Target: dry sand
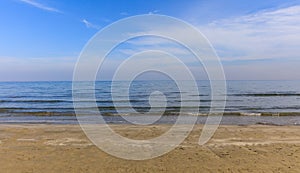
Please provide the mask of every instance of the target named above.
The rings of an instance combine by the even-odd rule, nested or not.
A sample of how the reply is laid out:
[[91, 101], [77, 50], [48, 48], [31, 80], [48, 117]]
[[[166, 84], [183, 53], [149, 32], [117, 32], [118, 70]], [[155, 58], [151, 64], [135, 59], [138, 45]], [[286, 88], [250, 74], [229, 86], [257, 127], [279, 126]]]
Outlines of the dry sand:
[[[144, 161], [133, 161], [120, 159], [109, 155], [94, 146], [86, 137], [78, 125], [31, 125], [1, 125], [0, 128], [0, 173], [34, 172], [39, 173], [47, 173], [51, 172], [60, 173], [73, 173], [82, 172], [86, 173], [101, 172], [204, 172], [296, 172], [300, 172], [300, 127], [294, 126], [265, 126], [261, 125], [249, 126], [220, 126], [213, 138], [208, 143], [201, 147], [197, 143], [202, 126], [198, 125], [186, 140], [173, 151], [160, 157]], [[113, 128], [122, 135], [135, 139], [144, 139], [159, 135], [165, 130], [169, 128], [167, 125], [159, 125], [143, 128], [131, 125], [113, 125]]]

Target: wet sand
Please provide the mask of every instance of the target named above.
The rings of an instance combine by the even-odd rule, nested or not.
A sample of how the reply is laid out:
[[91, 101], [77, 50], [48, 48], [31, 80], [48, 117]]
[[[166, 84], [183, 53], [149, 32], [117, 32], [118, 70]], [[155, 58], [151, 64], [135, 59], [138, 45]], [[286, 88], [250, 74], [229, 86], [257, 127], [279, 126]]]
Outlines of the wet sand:
[[[201, 125], [197, 125], [187, 139], [179, 146], [174, 150], [162, 156], [150, 160], [140, 161], [133, 161], [120, 159], [107, 154], [99, 149], [90, 142], [78, 125], [56, 125], [34, 124], [12, 125], [1, 124], [0, 127], [0, 172], [10, 173], [27, 172], [45, 173], [56, 172], [88, 173], [99, 172], [205, 172], [300, 172], [300, 126], [271, 126], [263, 125], [241, 126], [220, 126], [212, 139], [206, 144], [202, 146], [197, 144], [202, 127]], [[114, 130], [124, 136], [135, 139], [145, 139], [157, 136], [169, 128], [169, 125], [154, 125], [146, 128], [130, 125], [113, 125]]]

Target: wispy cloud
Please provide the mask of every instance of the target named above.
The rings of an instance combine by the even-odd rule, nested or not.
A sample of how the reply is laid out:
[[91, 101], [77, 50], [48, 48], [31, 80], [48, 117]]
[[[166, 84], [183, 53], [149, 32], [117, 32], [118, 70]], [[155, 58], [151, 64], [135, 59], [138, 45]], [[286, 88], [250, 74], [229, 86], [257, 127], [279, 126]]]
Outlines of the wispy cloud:
[[[288, 7], [269, 10], [263, 10], [247, 15], [236, 17], [219, 20], [206, 24], [197, 25], [199, 29], [207, 37], [217, 51], [222, 61], [231, 61], [266, 60], [284, 59], [286, 60], [299, 59], [300, 49], [300, 5], [296, 5]], [[129, 41], [134, 47], [142, 47], [149, 48], [149, 46], [154, 45], [150, 48], [162, 47], [166, 50], [174, 51], [174, 48], [167, 42], [161, 39], [141, 39]], [[196, 37], [185, 30], [184, 28], [168, 26], [173, 29], [167, 31], [168, 33], [179, 37], [193, 45], [199, 44]], [[163, 23], [153, 26], [153, 30], [164, 29], [165, 27]], [[124, 49], [122, 53], [132, 53], [132, 50], [128, 49]], [[147, 32], [141, 32], [139, 35], [148, 34]], [[176, 53], [182, 48], [176, 47]], [[184, 55], [184, 50], [180, 53]], [[138, 33], [132, 33], [133, 36]]]
[[84, 20], [83, 18], [82, 23], [84, 23], [87, 28], [100, 29], [100, 26], [93, 24], [85, 19]]
[[295, 59], [299, 58], [300, 50], [299, 51], [300, 41], [300, 6], [299, 5], [273, 10], [265, 10], [244, 16], [216, 21], [206, 25], [200, 25], [199, 28], [208, 38], [213, 44], [221, 56], [223, 60], [237, 60], [258, 59], [295, 58]]
[[159, 12], [159, 10], [154, 10], [152, 11], [151, 11], [147, 14], [151, 14], [149, 15], [154, 14]]
[[33, 0], [19, 0], [22, 2], [35, 7], [46, 11], [54, 12], [58, 13], [62, 13], [61, 11], [55, 8], [47, 6], [43, 4], [37, 2]]
[[[259, 79], [263, 80], [268, 79], [291, 79], [289, 80], [299, 79], [299, 67], [300, 61], [299, 57], [300, 53], [300, 5], [297, 5], [288, 7], [258, 11], [247, 15], [218, 20], [207, 24], [198, 24], [197, 26], [202, 33], [206, 36], [216, 50], [223, 62], [227, 79]], [[147, 49], [162, 50], [177, 55], [183, 62], [188, 64], [192, 71], [196, 74], [203, 74], [196, 65], [199, 63], [193, 63], [192, 59], [185, 55], [185, 51], [180, 47], [175, 47], [165, 40], [159, 39], [138, 39], [127, 41], [131, 45], [120, 50], [121, 54], [130, 55]], [[167, 33], [183, 40], [193, 46], [202, 47], [199, 43], [199, 38], [182, 28], [174, 26], [168, 26]], [[158, 23], [150, 29], [154, 31], [161, 29], [164, 31], [166, 27], [163, 23]], [[151, 35], [151, 32], [143, 32], [142, 29], [129, 34], [130, 36], [141, 35]], [[136, 28], [140, 27], [140, 25], [131, 27]]]

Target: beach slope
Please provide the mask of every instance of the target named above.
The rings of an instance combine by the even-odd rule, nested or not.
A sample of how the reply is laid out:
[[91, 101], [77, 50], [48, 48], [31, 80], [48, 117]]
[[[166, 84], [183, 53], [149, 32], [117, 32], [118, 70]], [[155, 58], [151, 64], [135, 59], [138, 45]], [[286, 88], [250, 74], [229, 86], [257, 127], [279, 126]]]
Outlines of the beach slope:
[[[212, 139], [205, 145], [199, 146], [197, 142], [203, 126], [197, 125], [187, 139], [179, 146], [175, 150], [160, 157], [149, 160], [141, 161], [133, 161], [120, 159], [107, 154], [99, 149], [90, 142], [78, 125], [57, 125], [35, 124], [10, 125], [2, 124], [0, 127], [0, 168], [1, 172], [11, 173], [26, 172], [42, 172], [46, 173], [55, 172], [70, 172], [74, 173], [85, 172], [94, 173], [103, 172], [211, 172], [299, 172], [300, 168], [300, 127], [296, 126], [270, 126], [264, 125], [242, 126], [220, 126]], [[112, 125], [114, 130], [124, 136], [135, 139], [146, 139], [159, 135], [169, 128], [169, 125], [154, 125], [144, 128], [132, 125]]]

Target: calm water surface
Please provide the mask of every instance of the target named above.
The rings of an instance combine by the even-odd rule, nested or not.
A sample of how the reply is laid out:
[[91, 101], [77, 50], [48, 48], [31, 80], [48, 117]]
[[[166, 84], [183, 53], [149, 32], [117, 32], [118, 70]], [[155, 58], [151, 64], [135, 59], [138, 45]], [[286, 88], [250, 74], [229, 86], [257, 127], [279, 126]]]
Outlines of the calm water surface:
[[[185, 113], [187, 118], [193, 114], [192, 109], [199, 106], [199, 114], [203, 115], [209, 111], [211, 102], [210, 84], [209, 81], [197, 81], [200, 97], [200, 107], [198, 96], [193, 95], [193, 92], [189, 88], [189, 83], [187, 80], [185, 90], [180, 92], [175, 83], [168, 81], [135, 81], [130, 85], [129, 94], [130, 106], [128, 106], [124, 88], [128, 82], [117, 82], [118, 89], [113, 101], [111, 94], [111, 82], [107, 81], [100, 81], [95, 83], [95, 91], [98, 110], [104, 115], [107, 122], [114, 123], [127, 123], [122, 117], [115, 115], [134, 116], [141, 116], [145, 117], [163, 113], [165, 116], [156, 123], [173, 123], [176, 119], [176, 114], [181, 110]], [[225, 111], [222, 124], [254, 124], [258, 123], [275, 124], [285, 124], [295, 125], [300, 124], [300, 85], [300, 81], [227, 81], [227, 95]], [[72, 94], [72, 82], [0, 82], [0, 123], [61, 123], [77, 123], [74, 113]], [[149, 96], [155, 91], [159, 91], [164, 94], [166, 101], [166, 109], [163, 108], [164, 102], [158, 98], [156, 101], [156, 107], [150, 111], [153, 111], [151, 115], [146, 115], [150, 109]], [[82, 101], [85, 106], [81, 108], [86, 111], [95, 109], [90, 107], [92, 100], [87, 99]], [[90, 94], [88, 90], [73, 91], [82, 94], [83, 98], [85, 94]], [[205, 123], [206, 117], [204, 116], [199, 116], [198, 123]], [[271, 114], [275, 116], [259, 116], [259, 115]], [[118, 105], [118, 113], [116, 112], [115, 105]], [[81, 83], [88, 86], [92, 83]], [[186, 100], [181, 100], [183, 95]], [[89, 117], [92, 121], [93, 116]], [[286, 115], [284, 116], [276, 116], [277, 115]], [[214, 100], [221, 102], [222, 100]], [[133, 114], [137, 112], [139, 115]], [[131, 108], [134, 108], [134, 113]]]

